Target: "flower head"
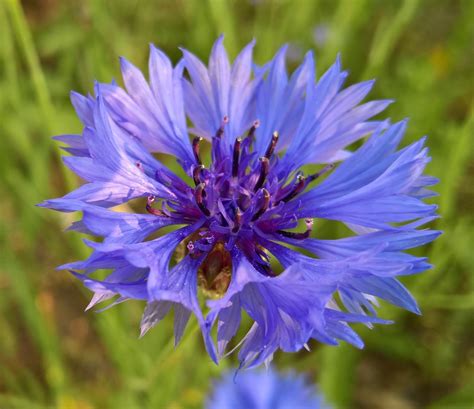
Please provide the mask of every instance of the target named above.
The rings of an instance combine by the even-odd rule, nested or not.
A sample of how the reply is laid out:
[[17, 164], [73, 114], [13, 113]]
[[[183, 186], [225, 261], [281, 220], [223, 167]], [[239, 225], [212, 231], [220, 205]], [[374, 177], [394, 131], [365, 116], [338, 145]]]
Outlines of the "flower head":
[[329, 408], [312, 386], [308, 385], [304, 377], [293, 373], [279, 373], [272, 370], [254, 370], [244, 372], [235, 377], [233, 373], [227, 373], [224, 378], [215, 384], [214, 390], [207, 404], [207, 409], [320, 409]]
[[[373, 80], [341, 89], [347, 76], [339, 60], [316, 82], [312, 53], [307, 54], [301, 66], [289, 77], [285, 67], [285, 47], [267, 64], [259, 68], [252, 64], [253, 41], [230, 64], [220, 37], [215, 44], [207, 67], [189, 51], [183, 50], [183, 58], [174, 68], [164, 53], [151, 46], [148, 83], [138, 69], [122, 58], [121, 63], [125, 90], [115, 84], [95, 84], [95, 97], [72, 93], [72, 101], [84, 125], [83, 134], [56, 137], [69, 145], [64, 163], [88, 183], [61, 198], [47, 201], [43, 205], [60, 211], [82, 211], [83, 217], [71, 229], [100, 236], [103, 242], [86, 242], [94, 250], [87, 260], [65, 265], [95, 293], [91, 305], [117, 296], [115, 303], [130, 299], [145, 300], [147, 304], [141, 324], [142, 335], [174, 308], [176, 343], [180, 339], [192, 313], [200, 324], [207, 350], [215, 361], [222, 357], [240, 327], [242, 310], [255, 322], [239, 344], [241, 366], [254, 366], [271, 359], [275, 350], [298, 351], [312, 339], [335, 345], [339, 338], [362, 348], [362, 341], [349, 326], [350, 322], [387, 323], [376, 316], [376, 297], [418, 313], [416, 302], [395, 277], [429, 269], [426, 259], [402, 252], [433, 240], [439, 232], [417, 228], [434, 218], [436, 207], [422, 202], [431, 192], [425, 188], [437, 181], [422, 174], [429, 159], [423, 140], [398, 150], [407, 122], [394, 123], [369, 119], [383, 110], [391, 101], [373, 101], [360, 104], [372, 87]], [[339, 241], [313, 237], [314, 222], [322, 218], [344, 223], [356, 233]], [[157, 159], [153, 153], [172, 154], [183, 169], [181, 178]], [[93, 272], [104, 268], [113, 271], [105, 280], [94, 279]], [[345, 148], [368, 135], [368, 141], [354, 152]], [[136, 199], [126, 212], [110, 209]], [[177, 228], [156, 238], [156, 232], [167, 225]], [[271, 255], [283, 266], [283, 272], [277, 273]], [[198, 292], [207, 297], [206, 309], [199, 301]], [[314, 171], [305, 170], [308, 164], [320, 166]], [[217, 326], [217, 341], [210, 335]], [[193, 124], [188, 131], [187, 119]]]

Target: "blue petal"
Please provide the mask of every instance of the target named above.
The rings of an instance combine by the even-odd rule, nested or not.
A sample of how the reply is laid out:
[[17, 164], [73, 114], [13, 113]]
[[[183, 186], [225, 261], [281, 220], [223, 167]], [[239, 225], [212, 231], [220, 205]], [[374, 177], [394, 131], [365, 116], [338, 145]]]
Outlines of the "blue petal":
[[[271, 278], [264, 276], [256, 271], [252, 265], [242, 256], [237, 253], [233, 260], [234, 270], [230, 287], [222, 300], [208, 302], [211, 309], [208, 319], [214, 320], [219, 315], [220, 328], [223, 333], [227, 331], [228, 335], [221, 338], [225, 346], [235, 332], [237, 311], [233, 310], [231, 315], [229, 308], [235, 308], [241, 306], [255, 322], [254, 326], [244, 339], [239, 355], [241, 362], [241, 366], [248, 367], [256, 366], [270, 358], [275, 351], [279, 348], [286, 351], [296, 351], [302, 348], [310, 337], [317, 322], [322, 319], [324, 308], [336, 286], [336, 281], [332, 279], [332, 285], [322, 285], [320, 280], [307, 281], [301, 271], [307, 267], [300, 263], [294, 264], [279, 276]], [[225, 311], [225, 315], [221, 316], [220, 311]]]
[[53, 137], [53, 139], [70, 145], [67, 147], [60, 147], [65, 151], [75, 156], [90, 156], [89, 151], [82, 135], [76, 135], [71, 134], [67, 135], [60, 135]]
[[389, 223], [396, 222], [405, 222], [413, 219], [430, 216], [434, 213], [436, 206], [426, 205], [418, 199], [407, 194], [413, 185], [417, 184], [428, 161], [422, 140], [398, 152], [393, 152], [404, 131], [406, 123], [402, 122], [391, 127], [384, 134], [376, 134], [361, 148], [349, 158], [319, 185], [300, 197], [304, 207], [299, 213], [299, 217], [318, 217], [338, 220], [363, 226], [381, 229], [391, 229]]
[[306, 54], [304, 62], [297, 68], [288, 81], [285, 65], [285, 58], [287, 46], [280, 49], [268, 67], [268, 77], [259, 88], [257, 98], [257, 117], [261, 122], [262, 126], [257, 129], [256, 149], [259, 154], [263, 154], [269, 143], [273, 132], [278, 130], [280, 137], [277, 146], [278, 151], [283, 150], [295, 137], [304, 109], [304, 94], [309, 84], [313, 85], [315, 76], [314, 59], [312, 52]]
[[86, 97], [76, 92], [72, 91], [70, 94], [70, 98], [78, 116], [85, 126], [93, 126], [94, 120], [93, 115], [94, 99], [90, 96]]
[[393, 231], [379, 231], [358, 236], [350, 237], [334, 240], [327, 240], [309, 239], [298, 243], [295, 239], [290, 243], [299, 244], [304, 248], [309, 250], [320, 257], [344, 256], [365, 250], [381, 243], [387, 243], [386, 252], [394, 252], [414, 248], [428, 243], [436, 239], [442, 233], [434, 230], [414, 230], [412, 231], [398, 230]]
[[244, 48], [231, 67], [223, 43], [222, 35], [214, 45], [210, 56], [208, 69], [199, 59], [189, 52], [183, 49], [183, 56], [184, 64], [190, 76], [191, 82], [184, 80], [183, 85], [186, 110], [194, 126], [193, 132], [208, 139], [212, 138], [221, 126], [225, 115], [230, 119], [225, 128], [223, 137], [225, 146], [232, 144], [237, 137], [250, 127], [251, 122], [256, 120], [253, 105], [255, 92], [258, 81], [251, 79], [252, 51], [255, 42], [253, 41]]
[[112, 283], [104, 281], [95, 280], [90, 278], [86, 275], [79, 274], [72, 271], [70, 272], [83, 282], [86, 287], [95, 292], [112, 292], [128, 298], [146, 300], [147, 298], [146, 281], [141, 280], [135, 282], [117, 283]]
[[213, 95], [217, 110], [217, 116], [222, 119], [224, 116], [229, 115], [229, 99], [231, 76], [231, 68], [227, 54], [223, 44], [224, 37], [221, 35], [215, 43], [214, 43], [209, 60], [209, 78], [211, 83]]
[[423, 245], [430, 242], [439, 236], [440, 232], [428, 230], [413, 231], [405, 230], [393, 230], [391, 231], [379, 231], [358, 236], [335, 240], [321, 240], [315, 239], [297, 240], [286, 238], [280, 238], [285, 242], [302, 248], [310, 251], [315, 255], [322, 258], [343, 258], [352, 256], [368, 250], [382, 243], [386, 246], [383, 251], [373, 257], [371, 262], [364, 265], [363, 269], [369, 273], [384, 276], [391, 276], [403, 274], [411, 274], [423, 271], [430, 267], [426, 262], [426, 257], [417, 257], [403, 253], [400, 251]]
[[159, 285], [159, 288], [155, 286], [150, 295], [154, 299], [160, 301], [169, 301], [175, 304], [175, 342], [178, 343], [182, 335], [189, 318], [189, 312], [192, 312], [197, 318], [201, 328], [207, 351], [212, 359], [217, 363], [217, 358], [214, 346], [211, 341], [210, 337], [209, 328], [206, 323], [202, 314], [197, 296], [197, 271], [204, 257], [198, 258], [193, 258], [186, 256], [183, 260], [178, 263], [164, 278]]
[[67, 212], [77, 211], [77, 201], [81, 201], [87, 204], [91, 204], [104, 207], [111, 207], [131, 200], [144, 195], [142, 191], [137, 191], [125, 185], [121, 184], [105, 182], [96, 182], [92, 183], [88, 183], [69, 193], [62, 198], [47, 200], [43, 202], [40, 206], [49, 208], [60, 211]]
[[371, 277], [361, 277], [350, 284], [353, 288], [364, 293], [373, 295], [383, 299], [395, 305], [399, 306], [417, 314], [421, 313], [415, 300], [403, 285], [394, 278], [373, 276]]
[[160, 217], [152, 215], [140, 214], [135, 214], [111, 211], [95, 206], [82, 207], [83, 213], [83, 217], [82, 221], [84, 225], [88, 229], [90, 233], [101, 236], [105, 238], [105, 242], [134, 243], [140, 242], [154, 232], [167, 225], [179, 224], [181, 220], [165, 217]]
[[359, 139], [373, 132], [380, 126], [387, 126], [377, 121], [372, 122], [366, 121], [383, 110], [393, 101], [373, 101], [357, 106], [365, 97], [373, 86], [373, 80], [354, 85], [340, 92], [348, 72], [341, 71], [341, 67], [339, 57], [335, 63], [321, 78], [315, 86], [309, 81], [307, 85], [304, 110], [295, 136], [292, 140], [288, 150], [285, 156], [285, 160], [292, 163], [297, 167], [307, 163], [326, 163], [339, 159], [344, 148]]
[[163, 319], [167, 315], [173, 304], [168, 301], [152, 301], [147, 303], [142, 318], [140, 326], [140, 337], [143, 337], [146, 333]]
[[[191, 311], [184, 307], [179, 304], [175, 304], [174, 309], [174, 328], [175, 342], [175, 346], [178, 344], [182, 337], [187, 324], [191, 315]], [[197, 292], [197, 287], [196, 290]]]
[[122, 74], [128, 94], [118, 86], [106, 84], [97, 84], [97, 91], [102, 94], [111, 112], [112, 118], [117, 124], [140, 140], [150, 151], [167, 153], [176, 156], [188, 167], [193, 163], [193, 155], [186, 128], [181, 86], [181, 68], [173, 68], [168, 58], [155, 47], [151, 46], [149, 66], [152, 90], [140, 71], [125, 59], [121, 59]]

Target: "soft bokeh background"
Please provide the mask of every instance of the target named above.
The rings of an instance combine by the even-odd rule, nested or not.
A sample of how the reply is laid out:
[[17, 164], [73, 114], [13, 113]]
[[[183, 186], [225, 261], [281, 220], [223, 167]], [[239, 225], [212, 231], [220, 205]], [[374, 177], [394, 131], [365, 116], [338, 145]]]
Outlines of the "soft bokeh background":
[[[0, 0], [0, 409], [81, 408], [200, 408], [214, 378], [224, 369], [235, 366], [235, 356], [216, 366], [206, 357], [198, 331], [189, 328], [180, 347], [174, 350], [171, 338], [171, 320], [166, 320], [142, 339], [137, 339], [142, 302], [129, 302], [100, 314], [83, 312], [90, 295], [69, 274], [55, 271], [55, 266], [84, 256], [88, 253], [78, 234], [63, 231], [76, 216], [59, 214], [33, 206], [44, 199], [61, 195], [81, 183], [62, 166], [58, 146], [50, 138], [54, 134], [80, 132], [80, 125], [67, 98], [70, 88], [84, 93], [92, 90], [94, 78], [104, 82], [119, 77], [118, 55], [123, 55], [145, 70], [149, 42], [153, 42], [178, 61], [178, 46], [185, 46], [205, 59], [216, 36], [223, 31], [231, 57], [253, 37], [257, 37], [256, 60], [262, 64], [284, 42], [290, 42], [290, 66], [294, 67], [308, 49], [315, 49], [320, 74], [342, 52], [343, 65], [351, 71], [350, 82], [377, 77], [378, 81], [372, 96], [397, 99], [387, 113], [395, 120], [411, 117], [406, 144], [427, 133], [433, 159], [428, 171], [442, 180], [438, 187], [441, 218], [433, 226], [446, 232], [436, 243], [416, 253], [428, 255], [436, 267], [423, 275], [404, 279], [418, 299], [424, 316], [414, 316], [383, 304], [380, 314], [397, 321], [396, 325], [379, 327], [372, 331], [359, 327], [367, 346], [362, 352], [345, 345], [335, 348], [312, 344], [312, 353], [276, 354], [275, 363], [279, 368], [294, 368], [307, 373], [311, 381], [319, 384], [334, 408], [473, 408], [474, 326], [474, 267], [473, 189], [474, 164], [472, 160], [474, 0], [450, 0], [240, 1], [150, 1]], [[333, 234], [328, 227], [322, 227], [317, 235]]]

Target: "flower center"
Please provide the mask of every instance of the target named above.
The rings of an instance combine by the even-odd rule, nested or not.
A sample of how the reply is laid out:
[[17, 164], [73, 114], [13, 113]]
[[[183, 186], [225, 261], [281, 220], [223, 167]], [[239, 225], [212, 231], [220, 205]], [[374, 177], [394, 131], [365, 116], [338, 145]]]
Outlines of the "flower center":
[[225, 116], [221, 125], [212, 139], [210, 164], [207, 168], [202, 160], [200, 151], [202, 138], [198, 136], [193, 139], [192, 146], [195, 162], [188, 175], [193, 178], [194, 188], [187, 185], [180, 179], [161, 173], [155, 177], [171, 189], [178, 199], [158, 209], [153, 206], [154, 196], [149, 197], [146, 207], [148, 212], [157, 216], [178, 217], [185, 223], [200, 222], [200, 230], [187, 239], [186, 244], [187, 253], [194, 257], [206, 256], [199, 270], [199, 285], [208, 296], [213, 297], [223, 295], [228, 287], [231, 274], [231, 257], [229, 253], [235, 245], [252, 261], [256, 269], [266, 275], [274, 276], [263, 244], [268, 235], [277, 235], [302, 240], [309, 237], [313, 226], [313, 219], [305, 220], [306, 228], [304, 232], [287, 231], [297, 226], [296, 213], [300, 205], [298, 197], [310, 183], [334, 166], [328, 165], [319, 172], [305, 177], [302, 172], [284, 168], [280, 164], [276, 149], [280, 138], [278, 132], [273, 132], [267, 147], [261, 156], [253, 148], [256, 130], [260, 122], [255, 121], [245, 136], [235, 139], [232, 145], [226, 146], [224, 135], [229, 119]]
[[[200, 147], [201, 137], [195, 137], [192, 144], [196, 164], [193, 168], [192, 175], [195, 186], [193, 193], [194, 202], [201, 213], [209, 219], [208, 223], [210, 230], [217, 234], [233, 235], [238, 234], [245, 234], [245, 230], [254, 228], [254, 223], [267, 219], [267, 216], [278, 217], [278, 212], [274, 211], [270, 215], [269, 210], [282, 207], [303, 192], [310, 183], [322, 174], [331, 169], [332, 165], [327, 166], [321, 172], [310, 175], [306, 177], [300, 172], [293, 174], [279, 167], [279, 160], [275, 150], [279, 140], [279, 133], [274, 131], [263, 156], [258, 157], [257, 153], [252, 150], [256, 130], [259, 125], [259, 121], [255, 121], [245, 137], [235, 139], [233, 146], [225, 147], [223, 137], [228, 118], [224, 117], [222, 124], [212, 139], [211, 157], [212, 161], [208, 169], [203, 165], [200, 155]], [[278, 232], [285, 235], [296, 238], [304, 238], [308, 236], [312, 226], [312, 221], [306, 221], [307, 229], [306, 233]]]
[[219, 241], [208, 254], [201, 265], [198, 271], [198, 285], [206, 297], [213, 298], [219, 298], [223, 296], [227, 290], [231, 280], [232, 264], [230, 253], [226, 251], [223, 243]]

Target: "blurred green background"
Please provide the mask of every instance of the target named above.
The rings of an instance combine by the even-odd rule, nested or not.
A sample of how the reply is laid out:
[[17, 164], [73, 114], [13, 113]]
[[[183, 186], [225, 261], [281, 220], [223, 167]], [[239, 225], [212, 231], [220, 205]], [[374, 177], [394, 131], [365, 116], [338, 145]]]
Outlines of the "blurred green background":
[[180, 347], [173, 349], [171, 323], [168, 319], [141, 339], [137, 338], [142, 302], [127, 302], [100, 314], [83, 312], [90, 296], [71, 276], [54, 270], [56, 265], [82, 258], [88, 253], [78, 234], [62, 232], [78, 216], [59, 214], [34, 207], [34, 203], [63, 194], [80, 183], [60, 162], [58, 146], [49, 137], [62, 133], [78, 133], [82, 129], [69, 102], [69, 89], [85, 93], [92, 90], [94, 79], [105, 81], [120, 77], [117, 56], [123, 55], [145, 70], [149, 42], [153, 42], [177, 61], [183, 45], [205, 59], [218, 33], [225, 32], [228, 52], [232, 57], [253, 37], [257, 38], [256, 61], [262, 64], [285, 42], [291, 43], [289, 67], [293, 69], [308, 48], [316, 51], [319, 74], [342, 52], [343, 65], [351, 71], [350, 82], [376, 77], [378, 81], [372, 96], [397, 99], [387, 114], [395, 120], [411, 117], [406, 143], [426, 134], [433, 158], [428, 171], [442, 180], [438, 187], [441, 218], [433, 226], [446, 232], [440, 239], [416, 254], [428, 254], [436, 268], [419, 276], [404, 279], [419, 301], [424, 316], [414, 316], [384, 304], [380, 315], [397, 321], [396, 325], [359, 330], [367, 344], [362, 352], [346, 345], [336, 348], [312, 344], [312, 353], [276, 354], [275, 365], [304, 371], [321, 388], [335, 408], [412, 409], [473, 408], [474, 328], [473, 175], [472, 147], [473, 125], [473, 90], [474, 0], [456, 0], [234, 1], [148, 1], [0, 0], [0, 409], [81, 408], [200, 408], [218, 373], [237, 364], [235, 355], [217, 367], [205, 356], [200, 335], [189, 327]]

